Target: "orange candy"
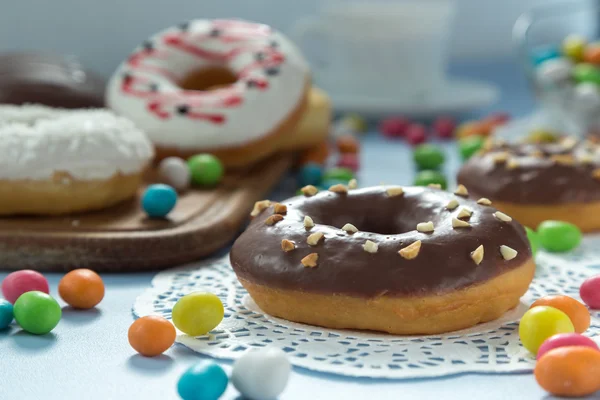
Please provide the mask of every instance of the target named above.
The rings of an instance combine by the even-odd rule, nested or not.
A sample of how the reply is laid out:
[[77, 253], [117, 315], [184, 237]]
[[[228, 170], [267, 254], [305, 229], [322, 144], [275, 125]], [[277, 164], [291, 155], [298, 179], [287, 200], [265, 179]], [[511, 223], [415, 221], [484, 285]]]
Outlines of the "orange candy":
[[299, 162], [300, 166], [310, 162], [313, 162], [321, 165], [325, 163], [329, 154], [329, 148], [327, 142], [323, 142], [316, 146], [306, 150], [301, 156]]
[[590, 63], [598, 65], [600, 64], [600, 45], [596, 44], [592, 44], [587, 46], [584, 52], [584, 61]]
[[95, 307], [103, 299], [105, 291], [104, 285], [100, 276], [94, 271], [87, 269], [77, 269], [66, 274], [60, 281], [58, 287], [59, 295], [66, 303], [75, 308], [84, 309], [89, 309]]
[[591, 317], [589, 312], [585, 305], [578, 301], [568, 296], [560, 295], [554, 295], [552, 296], [547, 296], [539, 299], [532, 304], [530, 308], [538, 306], [548, 306], [553, 307], [565, 313], [569, 318], [573, 324], [576, 333], [583, 333], [589, 328], [591, 321]]
[[557, 396], [574, 397], [580, 397], [592, 394], [600, 389], [600, 351], [588, 347], [576, 346], [574, 347], [563, 347], [554, 349], [545, 354], [538, 362], [534, 370], [535, 377], [539, 385], [544, 389], [550, 393]]
[[137, 319], [130, 327], [128, 333], [128, 339], [131, 346], [139, 353], [144, 356], [151, 357], [156, 356], [161, 354], [173, 345], [176, 337], [176, 330], [172, 323], [162, 317], [151, 315]]
[[336, 141], [336, 146], [339, 152], [343, 154], [350, 153], [355, 154], [359, 152], [359, 143], [357, 139], [352, 135], [343, 135], [338, 137]]

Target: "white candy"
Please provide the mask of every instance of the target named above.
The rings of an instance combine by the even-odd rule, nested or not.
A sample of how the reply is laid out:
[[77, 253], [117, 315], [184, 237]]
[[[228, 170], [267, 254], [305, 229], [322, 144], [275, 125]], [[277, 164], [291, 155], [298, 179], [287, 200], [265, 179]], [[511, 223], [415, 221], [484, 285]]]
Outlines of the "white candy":
[[574, 92], [574, 100], [578, 109], [585, 110], [594, 110], [600, 107], [600, 92], [596, 84], [588, 82], [584, 82], [586, 83], [581, 83], [576, 86]]
[[274, 400], [282, 393], [286, 386], [290, 375], [291, 367], [286, 355], [283, 351], [275, 347], [268, 347], [260, 349], [252, 350], [244, 354], [234, 363], [231, 377], [231, 381], [233, 385], [242, 395], [245, 399], [254, 400]]
[[191, 174], [186, 162], [182, 159], [177, 157], [169, 157], [162, 160], [159, 165], [158, 170], [159, 178], [161, 182], [169, 185], [179, 191], [184, 191], [188, 189], [190, 185]]
[[556, 58], [544, 62], [536, 69], [536, 80], [543, 85], [551, 85], [566, 81], [570, 78], [573, 65], [571, 61], [565, 58]]

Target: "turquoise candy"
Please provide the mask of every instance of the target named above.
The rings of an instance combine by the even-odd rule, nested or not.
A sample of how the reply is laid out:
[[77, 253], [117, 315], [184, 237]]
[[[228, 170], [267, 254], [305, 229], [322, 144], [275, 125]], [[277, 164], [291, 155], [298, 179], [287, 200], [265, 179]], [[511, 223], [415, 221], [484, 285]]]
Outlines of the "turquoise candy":
[[142, 207], [149, 217], [154, 218], [161, 218], [166, 216], [174, 208], [177, 201], [177, 193], [175, 189], [170, 186], [163, 184], [154, 184], [148, 186], [142, 197]]
[[537, 233], [532, 229], [528, 227], [525, 227], [526, 232], [530, 245], [532, 254], [535, 258], [535, 256], [539, 247], [539, 239]]
[[311, 162], [303, 165], [300, 169], [298, 175], [298, 183], [301, 188], [307, 185], [319, 186], [323, 179], [323, 169], [320, 164], [315, 163]]
[[600, 69], [594, 65], [586, 63], [581, 63], [574, 66], [572, 71], [572, 75], [575, 80], [580, 83], [587, 82], [594, 83], [592, 84], [600, 85]]
[[418, 173], [415, 178], [414, 183], [415, 186], [427, 186], [430, 184], [440, 184], [442, 189], [447, 189], [447, 181], [444, 175], [438, 171], [428, 170], [423, 170]]
[[354, 172], [348, 168], [339, 167], [329, 169], [325, 172], [323, 176], [323, 180], [328, 181], [334, 180], [343, 181], [347, 184], [350, 180], [354, 178]]
[[13, 305], [9, 302], [0, 298], [0, 330], [8, 328], [12, 321], [14, 317], [13, 310]]
[[544, 46], [533, 50], [531, 56], [531, 61], [534, 66], [537, 66], [548, 60], [557, 58], [561, 57], [561, 53], [559, 47], [555, 46]]
[[207, 359], [196, 364], [187, 370], [180, 378], [177, 385], [177, 389], [180, 397], [184, 400], [216, 400], [220, 398], [227, 388], [228, 382], [228, 377], [224, 370], [217, 364]]
[[547, 220], [549, 221], [544, 221], [538, 226], [537, 235], [541, 246], [548, 251], [553, 252], [567, 252], [576, 248], [580, 243], [582, 238], [582, 234], [578, 227], [573, 224], [567, 222], [561, 221]]

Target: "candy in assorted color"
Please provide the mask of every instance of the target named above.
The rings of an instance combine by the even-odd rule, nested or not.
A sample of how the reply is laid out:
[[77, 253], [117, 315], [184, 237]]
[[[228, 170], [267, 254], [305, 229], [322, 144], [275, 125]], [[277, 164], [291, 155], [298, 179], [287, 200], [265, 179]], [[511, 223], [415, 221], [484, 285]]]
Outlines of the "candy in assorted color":
[[49, 287], [47, 279], [39, 272], [31, 270], [21, 270], [9, 273], [2, 282], [2, 286], [1, 287], [3, 295], [10, 303], [14, 304], [15, 302], [23, 293], [31, 291], [38, 291], [46, 293], [49, 293]]
[[336, 138], [336, 146], [338, 151], [343, 154], [348, 153], [358, 153], [360, 149], [360, 145], [357, 139], [352, 135], [344, 135]]
[[536, 232], [532, 229], [528, 227], [525, 227], [526, 232], [530, 245], [533, 257], [534, 255], [534, 258], [536, 254], [539, 247], [539, 240]]
[[466, 161], [478, 151], [480, 150], [485, 142], [485, 137], [474, 135], [476, 136], [471, 136], [464, 138], [459, 141], [459, 150], [462, 160]]
[[563, 347], [580, 346], [589, 347], [596, 350], [600, 351], [600, 349], [596, 343], [591, 339], [578, 333], [567, 333], [565, 334], [558, 334], [551, 337], [544, 342], [540, 347], [537, 354], [537, 360], [541, 359], [545, 353], [556, 348]]
[[586, 47], [586, 39], [579, 35], [569, 35], [563, 40], [562, 47], [562, 53], [574, 61], [578, 62], [582, 61], [584, 56], [584, 51]]
[[414, 182], [414, 186], [427, 186], [431, 184], [437, 184], [441, 185], [442, 190], [447, 188], [447, 181], [444, 175], [438, 171], [428, 170], [424, 170], [417, 173]]
[[360, 160], [358, 154], [352, 153], [348, 153], [344, 154], [341, 154], [336, 163], [337, 167], [348, 169], [354, 171], [352, 172], [357, 172], [360, 168]]
[[186, 161], [178, 157], [169, 157], [164, 159], [159, 163], [158, 170], [159, 178], [161, 182], [171, 186], [179, 191], [184, 191], [188, 189], [190, 185], [191, 173]]
[[584, 281], [580, 288], [580, 296], [586, 305], [593, 309], [600, 309], [600, 275], [596, 275], [589, 278]]
[[13, 309], [13, 305], [6, 300], [0, 299], [0, 330], [6, 329], [10, 325], [14, 318]]
[[600, 63], [600, 44], [598, 43], [590, 43], [589, 45], [585, 47], [583, 58], [584, 61], [595, 65], [599, 65]]
[[193, 183], [200, 186], [216, 186], [221, 180], [224, 173], [224, 168], [220, 160], [216, 157], [210, 154], [199, 154], [189, 158], [187, 161]]
[[176, 330], [172, 323], [160, 316], [154, 315], [148, 315], [140, 318], [133, 322], [128, 331], [128, 340], [133, 349], [144, 356], [149, 357], [160, 355], [172, 346], [176, 338]]
[[583, 333], [589, 328], [591, 321], [591, 317], [589, 312], [585, 305], [571, 297], [563, 295], [549, 295], [551, 296], [546, 296], [535, 301], [530, 308], [538, 306], [548, 306], [553, 307], [565, 313], [570, 319], [575, 329], [575, 333]]
[[414, 148], [413, 155], [413, 160], [417, 165], [419, 169], [436, 169], [440, 167], [445, 161], [445, 157], [443, 152], [440, 147], [432, 144], [423, 144]]
[[328, 143], [325, 141], [311, 148], [304, 151], [300, 157], [299, 162], [300, 165], [303, 165], [307, 163], [312, 162], [322, 165], [325, 163], [329, 155], [329, 148]]
[[303, 187], [309, 185], [317, 186], [321, 184], [323, 177], [323, 169], [321, 165], [313, 162], [309, 162], [301, 166], [298, 173], [298, 186]]
[[75, 308], [82, 309], [89, 309], [94, 307], [101, 302], [104, 296], [105, 290], [103, 282], [100, 276], [94, 271], [87, 269], [76, 269], [66, 274], [60, 281], [58, 287], [59, 295], [66, 303]]
[[20, 296], [14, 304], [13, 309], [15, 321], [25, 330], [30, 333], [41, 335], [46, 334], [53, 330], [58, 324], [61, 318], [62, 314], [61, 308], [56, 300], [46, 293], [38, 291], [29, 291]]
[[562, 56], [559, 50], [556, 46], [544, 46], [533, 50], [532, 55], [532, 63], [537, 66], [548, 60], [558, 58]]
[[538, 350], [542, 343], [552, 336], [561, 333], [574, 333], [574, 327], [567, 314], [555, 308], [547, 306], [538, 306], [528, 310], [521, 319], [519, 326], [519, 336], [524, 347], [533, 354], [537, 354]]
[[453, 118], [447, 117], [439, 117], [434, 121], [433, 125], [433, 129], [436, 134], [439, 138], [446, 139], [452, 138], [454, 135], [454, 131], [456, 128], [456, 124]]
[[164, 184], [152, 184], [147, 187], [142, 197], [142, 207], [149, 217], [154, 218], [162, 218], [169, 214], [175, 206], [178, 198], [177, 193], [172, 187]]
[[[225, 371], [219, 365], [212, 361], [207, 360], [203, 360], [186, 370], [179, 380], [177, 386], [179, 396], [184, 400], [216, 400], [220, 398], [226, 390], [228, 383], [228, 377]], [[261, 384], [268, 385], [270, 377], [265, 377], [265, 381]]]
[[199, 336], [207, 333], [219, 325], [224, 316], [224, 309], [223, 305], [218, 297], [211, 293], [195, 292], [184, 296], [178, 300], [172, 310], [172, 320], [176, 327], [183, 332], [191, 336]]
[[351, 132], [361, 133], [367, 131], [367, 123], [365, 119], [359, 115], [351, 113], [352, 114], [347, 114], [341, 117], [338, 122], [345, 125]]
[[337, 167], [326, 170], [323, 176], [323, 180], [338, 180], [347, 182], [354, 178], [353, 171], [347, 168]]
[[380, 125], [379, 128], [382, 133], [385, 137], [392, 138], [399, 138], [405, 135], [406, 131], [411, 124], [409, 120], [403, 117], [391, 117], [383, 120]]
[[567, 222], [561, 221], [548, 220], [542, 222], [537, 229], [538, 236], [540, 245], [545, 249], [551, 252], [565, 252], [570, 251], [579, 246], [582, 238], [582, 234], [578, 227], [573, 224]]
[[427, 140], [427, 131], [424, 125], [420, 124], [412, 124], [406, 129], [405, 136], [408, 143], [412, 145], [417, 145], [423, 143]]
[[534, 370], [535, 377], [538, 383], [543, 389], [556, 396], [573, 397], [581, 397], [590, 395], [600, 390], [600, 352], [592, 348], [581, 346], [574, 347], [561, 347], [549, 351], [538, 361]]
[[587, 63], [581, 63], [574, 66], [572, 70], [572, 75], [574, 79], [578, 82], [589, 82], [600, 86], [600, 69], [594, 65]]
[[484, 136], [482, 124], [478, 121], [468, 121], [461, 124], [456, 128], [456, 132], [455, 136], [459, 139], [461, 139], [472, 136]]
[[542, 129], [533, 129], [527, 137], [527, 142], [532, 143], [552, 143], [557, 142], [559, 137], [556, 133], [552, 132]]
[[291, 367], [286, 354], [281, 350], [275, 347], [265, 347], [267, 348], [254, 349], [245, 353], [234, 363], [231, 377], [231, 381], [235, 388], [241, 393], [244, 398], [255, 400], [268, 400], [275, 399], [282, 393], [286, 386], [290, 375]]

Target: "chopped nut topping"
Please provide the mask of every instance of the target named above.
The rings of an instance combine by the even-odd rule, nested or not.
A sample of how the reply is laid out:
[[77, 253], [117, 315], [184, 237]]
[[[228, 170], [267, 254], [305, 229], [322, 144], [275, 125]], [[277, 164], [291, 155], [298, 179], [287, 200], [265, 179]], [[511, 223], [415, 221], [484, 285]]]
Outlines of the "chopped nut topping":
[[494, 142], [492, 138], [490, 137], [488, 137], [484, 142], [482, 146], [482, 149], [486, 151], [487, 151], [491, 150], [494, 146]]
[[457, 218], [452, 218], [452, 227], [455, 228], [467, 228], [472, 226], [467, 222]]
[[509, 159], [506, 163], [506, 168], [510, 170], [518, 168], [520, 166], [519, 162], [515, 159]]
[[418, 223], [416, 228], [417, 230], [418, 231], [423, 233], [432, 232], [434, 231], [434, 226], [432, 221], [427, 221], [429, 222], [424, 222]]
[[431, 183], [433, 184], [428, 184], [429, 189], [430, 188], [439, 189], [441, 190], [442, 188], [441, 184], [437, 184]]
[[305, 228], [309, 228], [309, 229], [315, 226], [315, 225], [311, 217], [307, 216], [305, 216], [303, 221], [304, 225]]
[[257, 216], [263, 211], [271, 205], [271, 202], [268, 200], [263, 200], [255, 202], [253, 209], [250, 215], [251, 217], [255, 217]]
[[446, 205], [446, 209], [451, 210], [453, 210], [458, 207], [459, 204], [457, 200], [455, 199], [453, 199]]
[[462, 207], [459, 210], [457, 217], [458, 219], [463, 218], [470, 218], [470, 217], [472, 214], [472, 210], [466, 207]]
[[599, 168], [592, 170], [592, 174], [593, 178], [598, 179], [600, 179], [600, 168]]
[[278, 214], [274, 214], [270, 216], [265, 220], [265, 224], [270, 225], [270, 226], [274, 225], [278, 222], [284, 219], [284, 218], [282, 215]]
[[418, 240], [404, 248], [398, 251], [398, 254], [402, 257], [408, 260], [411, 260], [417, 257], [420, 251], [421, 245], [422, 244], [421, 240]]
[[341, 229], [345, 231], [350, 234], [358, 232], [358, 230], [353, 224], [347, 223], [341, 228]]
[[318, 257], [318, 253], [312, 253], [302, 258], [301, 262], [305, 268], [306, 267], [313, 268], [317, 266]]
[[584, 154], [579, 158], [579, 162], [583, 164], [590, 164], [594, 162], [594, 157], [590, 154], [586, 154], [588, 153]]
[[300, 189], [303, 194], [307, 197], [309, 197], [313, 196], [318, 193], [318, 189], [315, 186], [311, 185], [307, 185]]
[[363, 248], [366, 252], [373, 253], [377, 253], [378, 249], [378, 244], [370, 240], [368, 240], [363, 244]]
[[283, 215], [287, 213], [287, 206], [283, 204], [277, 203], [274, 206], [274, 213], [277, 214], [281, 214]]
[[505, 152], [500, 152], [493, 155], [493, 159], [494, 163], [498, 164], [507, 161], [509, 157], [509, 153]]
[[508, 222], [512, 221], [512, 218], [509, 216], [499, 211], [496, 212], [492, 215], [499, 220], [504, 222]]
[[536, 158], [544, 158], [544, 153], [538, 149], [537, 149], [527, 154], [530, 156]]
[[502, 256], [505, 260], [510, 260], [514, 259], [517, 255], [519, 253], [515, 250], [505, 245], [501, 245], [500, 248], [500, 252]]
[[351, 179], [348, 183], [348, 189], [356, 189], [358, 186], [357, 180], [355, 179]]
[[573, 149], [576, 145], [577, 144], [577, 140], [575, 138], [571, 137], [567, 137], [562, 140], [561, 145], [565, 150], [569, 150]]
[[283, 239], [281, 243], [281, 247], [284, 252], [288, 252], [294, 250], [295, 248], [295, 243], [292, 241], [285, 239]]
[[454, 194], [462, 196], [468, 196], [468, 191], [464, 185], [460, 184], [459, 184], [457, 188], [454, 193]]
[[316, 246], [323, 237], [324, 239], [324, 234], [321, 232], [315, 232], [308, 236], [307, 241], [308, 244], [312, 246]]
[[554, 162], [561, 165], [572, 165], [574, 164], [574, 160], [572, 156], [567, 154], [556, 154], [549, 157]]
[[342, 184], [338, 184], [331, 186], [329, 189], [329, 191], [340, 194], [345, 194], [349, 191], [348, 190], [346, 186]]
[[393, 197], [401, 195], [404, 193], [402, 188], [400, 187], [391, 187], [386, 190], [386, 192], [389, 197]]
[[477, 200], [477, 203], [481, 205], [485, 205], [488, 206], [492, 204], [492, 202], [487, 198], [479, 198], [481, 199]]
[[477, 265], [479, 265], [483, 259], [484, 255], [484, 249], [483, 245], [478, 246], [473, 252], [470, 253], [470, 256]]

